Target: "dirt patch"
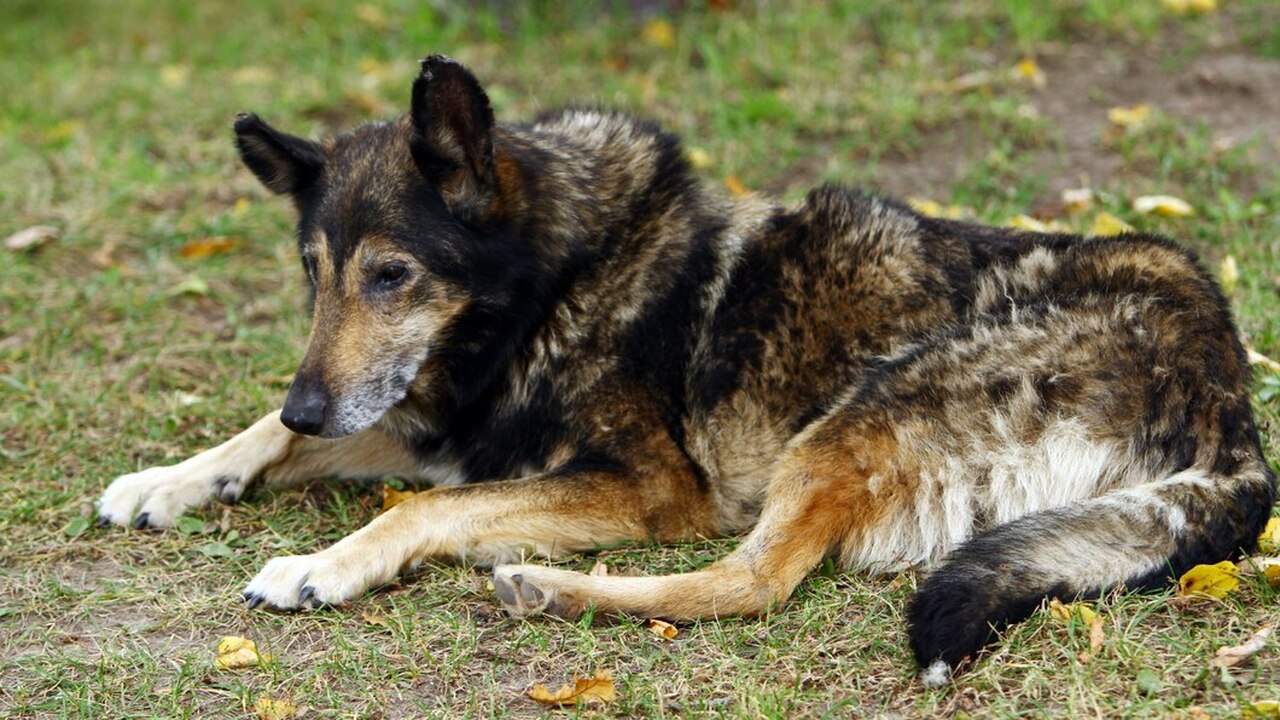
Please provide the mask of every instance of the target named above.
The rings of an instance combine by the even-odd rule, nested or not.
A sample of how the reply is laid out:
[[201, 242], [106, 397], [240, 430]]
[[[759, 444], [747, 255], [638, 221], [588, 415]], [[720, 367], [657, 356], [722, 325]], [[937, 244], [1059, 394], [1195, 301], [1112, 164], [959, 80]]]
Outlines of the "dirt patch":
[[[1048, 80], [1045, 90], [1029, 95], [1026, 102], [1044, 118], [1055, 140], [1048, 147], [1034, 150], [1029, 163], [1035, 172], [1048, 180], [1046, 194], [1056, 198], [1061, 190], [1086, 183], [1104, 187], [1122, 173], [1121, 158], [1102, 142], [1109, 125], [1106, 112], [1112, 107], [1145, 104], [1169, 116], [1206, 125], [1215, 140], [1233, 143], [1253, 142], [1254, 160], [1264, 169], [1280, 158], [1280, 61], [1251, 56], [1235, 48], [1199, 57], [1181, 68], [1172, 69], [1159, 52], [1075, 42], [1046, 53], [1039, 60]], [[882, 160], [875, 173], [874, 184], [893, 195], [940, 196], [982, 160], [992, 144], [975, 126], [959, 124], [930, 133], [921, 149], [910, 156]]]

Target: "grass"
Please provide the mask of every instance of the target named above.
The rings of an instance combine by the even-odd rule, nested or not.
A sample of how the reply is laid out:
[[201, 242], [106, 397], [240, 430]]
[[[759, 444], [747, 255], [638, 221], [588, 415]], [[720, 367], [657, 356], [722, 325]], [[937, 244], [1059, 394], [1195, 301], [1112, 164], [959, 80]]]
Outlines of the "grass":
[[[0, 10], [0, 235], [50, 223], [62, 234], [47, 246], [0, 261], [0, 711], [15, 717], [245, 717], [264, 695], [308, 707], [309, 717], [537, 717], [548, 713], [523, 697], [531, 681], [556, 684], [602, 667], [614, 671], [621, 697], [602, 716], [845, 717], [851, 715], [1234, 717], [1250, 701], [1280, 698], [1280, 672], [1271, 649], [1225, 680], [1206, 663], [1279, 615], [1276, 591], [1255, 580], [1222, 601], [1182, 604], [1167, 594], [1106, 597], [1102, 604], [1107, 641], [1095, 658], [1083, 630], [1040, 615], [1011, 629], [955, 686], [931, 692], [918, 685], [903, 633], [903, 611], [917, 578], [816, 572], [786, 607], [765, 619], [683, 626], [671, 643], [652, 636], [637, 619], [510, 620], [497, 611], [482, 572], [432, 564], [415, 581], [356, 601], [349, 609], [290, 616], [245, 611], [235, 593], [274, 554], [312, 551], [366, 523], [376, 510], [376, 488], [317, 484], [301, 493], [258, 493], [250, 504], [195, 512], [179, 529], [158, 535], [87, 527], [92, 501], [116, 475], [175, 460], [227, 438], [279, 404], [300, 354], [308, 327], [287, 203], [269, 197], [238, 164], [229, 139], [235, 111], [251, 109], [292, 132], [314, 135], [404, 110], [416, 58], [442, 50], [470, 64], [488, 85], [500, 119], [517, 120], [556, 106], [583, 101], [642, 112], [682, 134], [712, 160], [702, 171], [711, 184], [732, 176], [747, 186], [793, 197], [824, 179], [872, 185], [969, 207], [980, 220], [1002, 222], [1018, 212], [1086, 227], [1092, 216], [1064, 217], [1056, 210], [1059, 189], [1080, 184], [1082, 171], [1102, 206], [1136, 226], [1184, 238], [1215, 268], [1226, 254], [1238, 260], [1241, 276], [1231, 294], [1241, 328], [1256, 349], [1280, 357], [1280, 182], [1275, 141], [1252, 133], [1247, 99], [1212, 95], [1207, 106], [1176, 84], [1201, 62], [1232, 54], [1266, 64], [1278, 56], [1275, 8], [1263, 0], [1242, 0], [1204, 18], [1171, 18], [1155, 4], [1119, 0], [827, 2], [813, 9], [734, 3], [728, 11], [494, 3], [490, 10], [408, 0], [355, 7], [304, 0], [296, 3], [8, 2]], [[663, 548], [618, 548], [566, 564], [583, 570], [601, 559], [615, 572], [657, 573], [702, 567], [733, 546], [732, 539]], [[222, 673], [213, 668], [213, 647], [222, 634], [255, 638], [273, 658], [264, 668]], [[1155, 97], [1155, 119], [1146, 128], [1119, 136], [1106, 128], [1105, 107]], [[1151, 219], [1133, 213], [1130, 200], [1157, 191], [1192, 200], [1194, 219]], [[1262, 383], [1255, 403], [1269, 457], [1280, 458], [1279, 399]], [[232, 253], [186, 260], [178, 251], [192, 239], [229, 235], [242, 241]], [[1044, 90], [1008, 79], [1009, 67], [1031, 55], [1047, 70]], [[1234, 126], [1161, 107], [1239, 106]], [[670, 47], [646, 36], [646, 23], [663, 20], [674, 30]], [[1165, 82], [1125, 84], [1121, 60]]]

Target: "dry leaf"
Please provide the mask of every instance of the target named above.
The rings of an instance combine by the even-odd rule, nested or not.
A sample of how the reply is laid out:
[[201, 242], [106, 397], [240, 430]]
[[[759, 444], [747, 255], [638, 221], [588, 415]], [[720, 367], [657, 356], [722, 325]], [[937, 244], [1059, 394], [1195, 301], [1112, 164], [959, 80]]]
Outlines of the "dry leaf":
[[234, 83], [245, 85], [263, 85], [269, 83], [274, 79], [274, 75], [271, 70], [260, 66], [246, 66], [238, 69], [232, 73], [232, 79]]
[[387, 16], [380, 6], [370, 4], [358, 4], [352, 9], [357, 20], [370, 28], [374, 30], [385, 30], [389, 24]]
[[1012, 77], [1017, 81], [1029, 83], [1034, 87], [1038, 89], [1045, 87], [1046, 83], [1046, 76], [1033, 58], [1025, 58], [1014, 66], [1011, 72]]
[[1217, 4], [1216, 0], [1161, 0], [1162, 6], [1168, 11], [1177, 15], [1201, 15], [1211, 13], [1217, 10]]
[[190, 75], [190, 67], [182, 64], [169, 64], [161, 67], [160, 72], [160, 79], [162, 84], [169, 88], [175, 89], [183, 87], [187, 84], [188, 79]]
[[1108, 119], [1113, 125], [1126, 130], [1134, 130], [1142, 127], [1149, 120], [1151, 109], [1147, 104], [1140, 104], [1130, 107], [1115, 107], [1108, 110]]
[[167, 290], [166, 294], [170, 296], [192, 295], [193, 296], [204, 296], [210, 294], [210, 289], [206, 281], [197, 276], [191, 276], [185, 280], [174, 285]]
[[297, 705], [289, 701], [264, 697], [260, 697], [255, 701], [253, 709], [259, 720], [285, 720], [296, 715], [299, 709]]
[[220, 670], [238, 669], [256, 666], [270, 659], [270, 655], [261, 655], [253, 641], [243, 637], [235, 636], [226, 636], [219, 641], [216, 652], [215, 667]]
[[1201, 564], [1190, 569], [1179, 578], [1178, 597], [1204, 596], [1222, 598], [1237, 589], [1239, 584], [1238, 576], [1239, 571], [1231, 561], [1225, 561], [1212, 565]]
[[705, 149], [698, 147], [690, 147], [687, 151], [686, 155], [691, 166], [696, 169], [705, 169], [710, 167], [713, 163], [712, 157]]
[[1090, 208], [1093, 204], [1094, 198], [1094, 194], [1091, 188], [1086, 188], [1067, 189], [1062, 191], [1061, 195], [1064, 211], [1068, 214], [1072, 215], [1080, 213]]
[[1019, 214], [1006, 221], [1005, 226], [1027, 231], [1039, 233], [1049, 233], [1062, 232], [1068, 229], [1061, 223], [1056, 221], [1044, 222], [1025, 214]]
[[1101, 649], [1105, 638], [1105, 632], [1103, 626], [1101, 617], [1095, 616], [1090, 622], [1090, 630], [1089, 634], [1090, 646], [1090, 653], [1096, 656]]
[[1231, 293], [1235, 288], [1238, 283], [1240, 275], [1237, 263], [1234, 256], [1228, 255], [1221, 261], [1219, 272], [1219, 280], [1223, 290], [1226, 293]]
[[642, 31], [642, 36], [645, 41], [660, 48], [669, 49], [675, 46], [675, 32], [673, 27], [667, 20], [656, 18], [646, 22]]
[[1267, 640], [1274, 630], [1274, 625], [1265, 625], [1254, 633], [1250, 637], [1245, 643], [1237, 646], [1223, 646], [1216, 651], [1215, 656], [1210, 662], [1210, 666], [1224, 669], [1235, 667], [1259, 652], [1267, 645]]
[[1093, 236], [1103, 237], [1114, 236], [1126, 233], [1136, 232], [1134, 227], [1108, 212], [1102, 211], [1095, 218], [1090, 230], [1089, 234]]
[[1242, 718], [1254, 718], [1272, 720], [1280, 720], [1280, 701], [1272, 700], [1254, 702], [1242, 707]]
[[[1267, 554], [1272, 554], [1280, 552], [1280, 518], [1272, 517], [1268, 521], [1264, 529], [1258, 539], [1258, 548], [1259, 552]], [[1274, 361], [1266, 360], [1274, 364]], [[1252, 357], [1249, 362], [1253, 362]]]
[[362, 612], [361, 617], [367, 624], [383, 627], [389, 627], [387, 619], [384, 616], [376, 615], [366, 612]]
[[1188, 217], [1195, 214], [1194, 208], [1184, 200], [1173, 196], [1165, 195], [1156, 195], [1138, 197], [1133, 202], [1133, 209], [1141, 214], [1155, 214], [1167, 217]]
[[[1258, 352], [1250, 347], [1246, 346], [1247, 358], [1250, 365], [1259, 365], [1274, 373], [1280, 373], [1280, 363]], [[1270, 524], [1277, 521], [1273, 518], [1267, 526], [1269, 531], [1273, 526]], [[1280, 540], [1275, 541], [1280, 543]]]
[[411, 490], [398, 490], [388, 485], [384, 484], [382, 488], [382, 504], [380, 512], [384, 512], [401, 503], [417, 493]]
[[730, 175], [725, 178], [724, 183], [726, 187], [733, 196], [742, 196], [751, 192], [749, 188], [735, 175]]
[[1097, 613], [1089, 603], [1062, 603], [1058, 598], [1050, 599], [1049, 610], [1051, 617], [1062, 622], [1069, 622], [1074, 615], [1087, 625], [1092, 626], [1095, 620], [1099, 620]]
[[554, 693], [550, 692], [549, 688], [542, 684], [535, 684], [526, 692], [530, 698], [545, 705], [553, 706], [580, 705], [612, 702], [616, 700], [616, 693], [609, 670], [598, 670], [592, 678], [580, 678], [575, 676], [573, 684], [566, 684]]
[[6, 238], [3, 246], [8, 250], [16, 252], [30, 250], [41, 246], [57, 238], [60, 234], [60, 229], [53, 226], [37, 225], [19, 231]]
[[587, 575], [596, 576], [608, 576], [608, 567], [604, 562], [597, 561], [593, 566]]
[[917, 212], [928, 217], [933, 217], [956, 220], [968, 217], [972, 214], [967, 208], [955, 205], [944, 205], [929, 199], [916, 197], [912, 197], [907, 200], [910, 207]]
[[192, 239], [184, 244], [179, 251], [180, 256], [187, 259], [204, 259], [233, 250], [241, 244], [241, 240], [236, 237], [220, 236]]
[[666, 640], [673, 640], [678, 634], [678, 629], [670, 623], [657, 619], [648, 619], [648, 628], [650, 632]]

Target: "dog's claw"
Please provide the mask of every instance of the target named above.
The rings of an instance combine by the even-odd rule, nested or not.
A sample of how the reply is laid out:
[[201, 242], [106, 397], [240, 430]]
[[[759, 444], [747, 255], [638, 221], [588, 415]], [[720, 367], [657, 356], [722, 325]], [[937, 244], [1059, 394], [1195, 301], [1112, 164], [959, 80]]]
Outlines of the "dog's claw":
[[104, 515], [100, 515], [97, 520], [96, 525], [99, 527], [106, 527], [110, 525], [111, 521], [108, 517]]
[[302, 590], [299, 599], [299, 605], [305, 607], [319, 605], [315, 601], [315, 586], [307, 585]]
[[132, 525], [134, 529], [141, 530], [149, 528], [149, 513], [144, 512], [135, 519]]
[[265, 598], [260, 595], [245, 593], [243, 596], [249, 609], [252, 609], [256, 608], [264, 602]]

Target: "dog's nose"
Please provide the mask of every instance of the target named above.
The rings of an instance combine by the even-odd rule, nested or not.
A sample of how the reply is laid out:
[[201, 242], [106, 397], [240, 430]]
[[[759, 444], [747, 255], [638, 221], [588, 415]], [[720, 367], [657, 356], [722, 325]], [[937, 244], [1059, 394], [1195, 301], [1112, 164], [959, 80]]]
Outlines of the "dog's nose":
[[281, 413], [281, 420], [285, 426], [295, 433], [307, 435], [318, 435], [324, 425], [327, 402], [327, 394], [320, 384], [296, 379], [290, 389]]

